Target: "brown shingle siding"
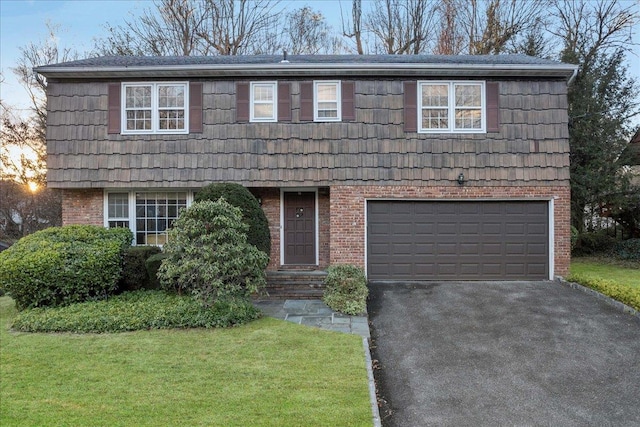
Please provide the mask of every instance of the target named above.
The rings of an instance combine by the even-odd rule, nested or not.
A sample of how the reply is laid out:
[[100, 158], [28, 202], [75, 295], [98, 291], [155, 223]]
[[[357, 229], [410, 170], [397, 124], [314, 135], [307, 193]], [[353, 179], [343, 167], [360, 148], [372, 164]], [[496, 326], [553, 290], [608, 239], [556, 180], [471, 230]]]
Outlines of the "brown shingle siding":
[[[355, 81], [355, 121], [348, 123], [299, 122], [301, 81], [291, 80], [292, 123], [235, 123], [235, 81], [203, 81], [203, 133], [186, 135], [107, 135], [107, 84], [51, 83], [49, 103], [52, 107], [48, 120], [49, 183], [54, 187], [131, 187], [148, 184], [179, 187], [195, 187], [217, 180], [235, 180], [246, 185], [260, 183], [265, 186], [298, 185], [328, 186], [339, 182], [349, 185], [400, 183], [404, 185], [433, 185], [456, 186], [455, 177], [462, 171], [470, 178], [469, 185], [565, 185], [568, 178], [568, 136], [566, 107], [566, 83], [559, 81], [500, 81], [500, 132], [488, 134], [419, 134], [404, 132], [403, 82], [398, 80], [373, 81], [369, 80]], [[533, 140], [538, 141], [539, 153], [531, 149]]]

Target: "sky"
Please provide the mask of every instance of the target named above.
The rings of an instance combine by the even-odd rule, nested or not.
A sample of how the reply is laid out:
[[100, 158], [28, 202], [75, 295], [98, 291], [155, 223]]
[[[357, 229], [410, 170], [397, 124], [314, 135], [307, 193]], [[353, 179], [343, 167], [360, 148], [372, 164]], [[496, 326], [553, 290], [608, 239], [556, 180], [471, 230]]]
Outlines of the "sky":
[[[29, 105], [26, 91], [20, 86], [11, 70], [20, 55], [20, 47], [32, 42], [37, 42], [47, 36], [46, 22], [61, 25], [58, 34], [60, 46], [73, 48], [80, 52], [92, 50], [94, 39], [103, 36], [106, 32], [104, 27], [107, 22], [114, 27], [123, 23], [126, 18], [139, 14], [144, 9], [152, 5], [152, 0], [86, 0], [64, 1], [42, 0], [0, 0], [0, 66], [4, 80], [0, 87], [0, 98], [9, 105], [25, 112]], [[321, 12], [337, 32], [341, 29], [340, 18], [340, 5], [349, 14], [351, 0], [318, 0], [314, 1], [294, 0], [283, 0], [280, 5], [292, 9], [308, 5]], [[640, 83], [640, 28], [636, 28], [634, 39], [635, 45], [629, 57], [629, 71]]]

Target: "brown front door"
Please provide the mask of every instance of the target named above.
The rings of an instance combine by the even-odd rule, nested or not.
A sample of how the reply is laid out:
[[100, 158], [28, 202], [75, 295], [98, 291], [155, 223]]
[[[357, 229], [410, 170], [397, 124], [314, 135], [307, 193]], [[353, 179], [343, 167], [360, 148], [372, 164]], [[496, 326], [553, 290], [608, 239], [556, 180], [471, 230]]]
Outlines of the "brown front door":
[[315, 192], [284, 192], [284, 264], [316, 264], [316, 238], [315, 234], [316, 230], [315, 196]]

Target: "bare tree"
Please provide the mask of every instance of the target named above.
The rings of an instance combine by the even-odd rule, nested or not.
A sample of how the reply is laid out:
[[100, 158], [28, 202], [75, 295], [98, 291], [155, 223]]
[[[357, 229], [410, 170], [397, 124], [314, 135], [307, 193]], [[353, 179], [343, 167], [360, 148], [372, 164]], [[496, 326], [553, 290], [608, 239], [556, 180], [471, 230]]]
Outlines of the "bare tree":
[[33, 71], [34, 67], [77, 59], [79, 55], [70, 48], [63, 48], [59, 47], [57, 34], [60, 30], [60, 26], [47, 22], [46, 26], [48, 34], [45, 39], [35, 43], [31, 42], [20, 48], [21, 55], [18, 59], [16, 66], [12, 69], [27, 92], [31, 103], [31, 108], [34, 115], [34, 121], [39, 140], [44, 141], [45, 137], [46, 121], [46, 93], [47, 83], [46, 78]]
[[10, 114], [4, 105], [3, 107], [0, 129], [0, 179], [11, 179], [24, 184], [32, 182], [43, 186], [46, 182], [46, 149], [37, 129], [32, 122], [23, 120]]
[[201, 0], [159, 0], [154, 2], [152, 7], [145, 9], [140, 17], [133, 18], [125, 21], [124, 25], [114, 27], [106, 24], [107, 37], [95, 41], [97, 53], [101, 55], [145, 55], [168, 56], [186, 56], [207, 53], [206, 48], [198, 34], [202, 30], [208, 15], [208, 4]]
[[437, 11], [439, 26], [439, 31], [437, 37], [436, 44], [433, 51], [434, 54], [447, 55], [456, 55], [462, 52], [464, 42], [458, 16], [459, 5], [457, 0], [443, 0], [437, 7]]
[[435, 37], [433, 30], [433, 22], [435, 14], [436, 2], [423, 0], [375, 0], [372, 6], [372, 10], [367, 13], [365, 20], [367, 30], [373, 34], [376, 40], [375, 51], [390, 54], [420, 54], [429, 51], [429, 44]]
[[206, 7], [206, 17], [204, 25], [196, 34], [202, 38], [204, 45], [219, 55], [237, 55], [261, 53], [273, 53], [264, 51], [263, 42], [271, 36], [271, 30], [277, 26], [279, 11], [276, 11], [277, 1], [267, 0], [204, 0]]
[[563, 45], [564, 60], [575, 63], [579, 62], [585, 65], [592, 65], [597, 53], [620, 49], [630, 49], [631, 29], [636, 25], [640, 18], [637, 10], [633, 4], [624, 4], [616, 0], [600, 0], [596, 1], [574, 0], [564, 0], [556, 5], [554, 15], [557, 21], [557, 26], [550, 32], [560, 39]]
[[61, 205], [60, 194], [55, 190], [45, 188], [46, 180], [46, 151], [36, 123], [32, 120], [25, 120], [12, 113], [14, 112], [2, 101], [0, 115], [0, 238], [14, 240], [34, 231], [61, 223]]
[[509, 43], [513, 43], [514, 39], [534, 27], [539, 20], [542, 13], [551, 3], [547, 0], [530, 0], [526, 1], [510, 0], [457, 0], [458, 16], [460, 20], [460, 28], [464, 29], [467, 41], [466, 52], [475, 55], [504, 53], [508, 48]]
[[354, 40], [356, 47], [356, 52], [360, 55], [364, 54], [362, 39], [362, 0], [352, 0], [351, 16], [351, 20], [345, 19], [342, 13], [342, 7], [341, 10], [342, 32], [344, 37]]
[[325, 17], [319, 12], [313, 10], [310, 6], [305, 6], [301, 8], [287, 13], [283, 32], [287, 41], [285, 45], [286, 50], [293, 54], [335, 54], [339, 49], [339, 41], [332, 33], [331, 27], [327, 23]]

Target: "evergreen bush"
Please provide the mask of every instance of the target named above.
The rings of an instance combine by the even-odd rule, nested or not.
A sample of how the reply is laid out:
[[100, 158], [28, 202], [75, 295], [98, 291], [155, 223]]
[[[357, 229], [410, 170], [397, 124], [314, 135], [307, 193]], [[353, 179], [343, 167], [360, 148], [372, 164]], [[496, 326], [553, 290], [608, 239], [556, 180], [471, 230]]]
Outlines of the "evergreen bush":
[[366, 310], [366, 301], [368, 294], [367, 281], [363, 270], [353, 265], [344, 264], [332, 266], [327, 269], [327, 276], [325, 280], [325, 289], [323, 297], [323, 301], [334, 310], [349, 315], [356, 315], [363, 314]]
[[243, 223], [241, 210], [222, 199], [215, 201], [207, 200], [193, 203], [189, 208], [183, 211], [169, 232], [169, 239], [163, 250], [166, 255], [158, 271], [158, 277], [164, 289], [174, 289], [190, 293], [205, 307], [211, 307], [214, 303], [225, 300], [246, 299], [252, 294], [259, 291], [266, 284], [265, 269], [268, 263], [268, 256], [253, 245], [247, 243], [246, 231], [248, 227]]
[[271, 245], [269, 228], [266, 216], [255, 197], [251, 193], [248, 189], [239, 184], [231, 183], [216, 183], [205, 186], [195, 196], [195, 201], [201, 201], [206, 200], [215, 201], [222, 197], [230, 204], [239, 208], [242, 213], [243, 222], [249, 226], [247, 233], [247, 241], [269, 256]]
[[126, 249], [123, 256], [123, 269], [121, 282], [119, 287], [120, 291], [133, 291], [141, 289], [150, 289], [154, 288], [152, 281], [146, 267], [146, 261], [153, 255], [160, 253], [161, 249], [156, 246], [134, 246]]
[[575, 255], [581, 256], [586, 255], [605, 255], [611, 251], [616, 242], [615, 238], [608, 235], [606, 230], [598, 230], [600, 231], [587, 232], [581, 233], [578, 237], [573, 253]]
[[167, 257], [166, 254], [161, 252], [151, 256], [145, 261], [145, 266], [149, 279], [150, 289], [160, 289], [161, 285], [157, 273], [163, 260]]
[[104, 298], [116, 292], [122, 271], [122, 262], [124, 250], [128, 247], [133, 237], [131, 231], [125, 228], [108, 229], [98, 226], [82, 225], [55, 227], [36, 232], [21, 239], [10, 248], [0, 253], [0, 285], [15, 301], [18, 309], [48, 306], [56, 306]]
[[622, 241], [616, 243], [613, 248], [613, 252], [614, 256], [620, 259], [625, 260], [632, 261], [636, 261], [640, 262], [640, 238], [635, 238]]

